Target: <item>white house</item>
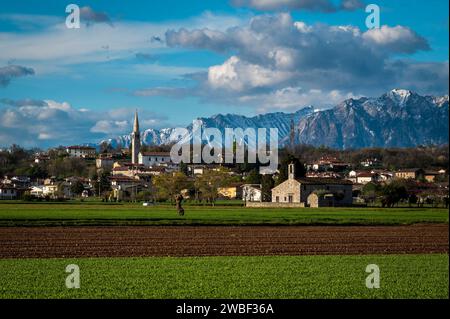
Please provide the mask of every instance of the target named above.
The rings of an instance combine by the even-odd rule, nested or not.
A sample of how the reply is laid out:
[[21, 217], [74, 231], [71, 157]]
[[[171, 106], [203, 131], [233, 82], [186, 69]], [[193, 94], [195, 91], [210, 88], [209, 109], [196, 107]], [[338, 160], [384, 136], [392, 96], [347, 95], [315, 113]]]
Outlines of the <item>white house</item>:
[[10, 200], [15, 199], [18, 197], [18, 193], [17, 188], [11, 185], [4, 184], [0, 184], [0, 200]]
[[166, 165], [171, 164], [171, 157], [169, 152], [140, 152], [139, 155], [139, 164], [141, 164], [145, 166]]
[[262, 194], [261, 185], [259, 184], [246, 184], [242, 185], [242, 196], [244, 201], [249, 202], [261, 202], [262, 200]]
[[96, 154], [96, 149], [92, 147], [82, 146], [69, 146], [66, 150], [70, 157], [87, 158], [95, 158]]
[[103, 169], [109, 171], [113, 170], [114, 160], [112, 157], [104, 157], [100, 156], [100, 157], [96, 159], [96, 168], [99, 169]]
[[32, 186], [30, 190], [30, 194], [33, 196], [39, 197], [43, 197], [44, 195], [44, 187], [43, 185], [41, 186]]

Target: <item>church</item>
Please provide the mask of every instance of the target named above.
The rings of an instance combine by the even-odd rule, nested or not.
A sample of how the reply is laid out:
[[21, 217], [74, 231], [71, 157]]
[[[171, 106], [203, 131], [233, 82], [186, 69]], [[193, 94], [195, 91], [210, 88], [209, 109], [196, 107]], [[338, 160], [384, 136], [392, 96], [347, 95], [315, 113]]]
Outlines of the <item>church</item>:
[[132, 146], [131, 155], [131, 163], [134, 165], [142, 165], [146, 167], [163, 166], [168, 166], [172, 164], [170, 152], [141, 152], [141, 138], [139, 124], [139, 120], [137, 110], [135, 113], [133, 128], [133, 132], [131, 134], [131, 142]]
[[330, 178], [295, 178], [295, 164], [290, 164], [288, 168], [288, 179], [284, 182], [272, 189], [272, 203], [293, 204], [305, 205], [303, 207], [346, 206], [351, 206], [353, 201], [352, 194], [352, 182], [345, 180]]

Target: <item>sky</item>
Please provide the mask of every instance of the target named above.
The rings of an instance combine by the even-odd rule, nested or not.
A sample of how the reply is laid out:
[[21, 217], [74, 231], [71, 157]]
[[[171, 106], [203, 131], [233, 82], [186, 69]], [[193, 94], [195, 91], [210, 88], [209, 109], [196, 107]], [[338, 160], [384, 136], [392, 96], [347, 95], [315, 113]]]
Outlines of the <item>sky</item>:
[[[0, 18], [0, 147], [17, 144], [27, 147], [46, 147], [98, 142], [103, 139], [130, 133], [134, 111], [139, 110], [142, 129], [187, 126], [195, 118], [230, 113], [249, 116], [271, 112], [292, 112], [310, 105], [318, 109], [329, 108], [349, 98], [380, 95], [394, 88], [410, 89], [424, 95], [448, 95], [449, 17], [449, 2], [445, 0], [283, 0], [155, 0], [151, 1], [131, 0], [60, 1], [16, 0], [1, 3]], [[66, 6], [72, 3], [78, 5], [81, 13], [80, 29], [69, 29], [66, 25]], [[380, 29], [367, 29], [365, 8], [369, 3], [380, 6]]]

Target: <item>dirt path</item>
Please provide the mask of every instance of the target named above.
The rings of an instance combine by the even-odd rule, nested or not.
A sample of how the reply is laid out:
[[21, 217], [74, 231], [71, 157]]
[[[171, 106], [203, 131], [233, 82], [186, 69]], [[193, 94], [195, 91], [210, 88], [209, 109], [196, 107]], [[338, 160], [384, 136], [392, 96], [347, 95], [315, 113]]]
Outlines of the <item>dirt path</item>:
[[333, 226], [321, 227], [317, 226], [305, 227], [298, 226], [272, 227], [212, 227], [208, 226], [192, 227], [162, 226], [140, 227], [33, 227], [29, 228], [15, 227], [0, 227], [0, 258], [17, 258], [86, 257], [171, 256], [284, 255], [330, 254], [381, 254], [448, 253], [449, 249], [448, 225], [430, 225], [394, 226], [385, 227], [381, 226], [372, 227], [354, 226], [337, 227]]

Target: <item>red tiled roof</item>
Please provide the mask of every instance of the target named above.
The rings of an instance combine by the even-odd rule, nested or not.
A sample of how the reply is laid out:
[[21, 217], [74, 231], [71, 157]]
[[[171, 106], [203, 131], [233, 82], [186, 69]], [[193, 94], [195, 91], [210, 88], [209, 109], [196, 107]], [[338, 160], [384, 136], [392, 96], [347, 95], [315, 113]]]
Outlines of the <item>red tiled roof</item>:
[[88, 150], [95, 150], [95, 148], [94, 147], [84, 146], [69, 146], [68, 149], [73, 149]]
[[296, 180], [301, 184], [320, 185], [324, 185], [328, 184], [333, 185], [350, 185], [354, 184], [350, 181], [341, 179], [331, 178], [301, 178]]
[[170, 157], [170, 152], [142, 152], [140, 153], [144, 156], [157, 156], [166, 157]]

